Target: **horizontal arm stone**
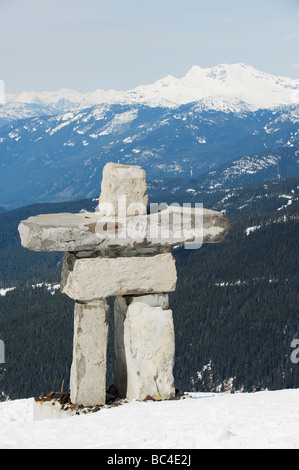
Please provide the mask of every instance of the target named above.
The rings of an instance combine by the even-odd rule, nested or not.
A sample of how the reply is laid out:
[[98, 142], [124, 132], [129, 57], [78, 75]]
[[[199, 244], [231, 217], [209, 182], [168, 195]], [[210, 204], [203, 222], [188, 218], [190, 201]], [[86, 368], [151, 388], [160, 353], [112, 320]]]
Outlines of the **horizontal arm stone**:
[[98, 213], [78, 213], [48, 214], [31, 217], [20, 223], [18, 228], [20, 235], [22, 246], [34, 251], [100, 251], [112, 248], [132, 248], [156, 246], [161, 247], [168, 247], [190, 242], [209, 243], [218, 243], [225, 239], [231, 227], [229, 218], [224, 214], [206, 209], [190, 209], [169, 206], [168, 208], [155, 214], [143, 215], [124, 218], [115, 218], [102, 216]]

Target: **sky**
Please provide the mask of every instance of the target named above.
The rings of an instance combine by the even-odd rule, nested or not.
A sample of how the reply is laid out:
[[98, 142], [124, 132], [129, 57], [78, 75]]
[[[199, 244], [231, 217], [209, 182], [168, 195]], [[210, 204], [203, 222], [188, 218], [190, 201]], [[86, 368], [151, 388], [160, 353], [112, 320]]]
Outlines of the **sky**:
[[139, 85], [151, 83], [169, 74], [182, 78], [192, 66], [211, 67], [224, 63], [228, 64], [242, 62], [268, 73], [299, 79], [299, 0], [180, 0], [0, 0], [0, 80], [4, 81], [6, 93], [15, 93], [26, 91], [52, 91], [67, 88], [85, 92], [103, 89], [129, 90]]

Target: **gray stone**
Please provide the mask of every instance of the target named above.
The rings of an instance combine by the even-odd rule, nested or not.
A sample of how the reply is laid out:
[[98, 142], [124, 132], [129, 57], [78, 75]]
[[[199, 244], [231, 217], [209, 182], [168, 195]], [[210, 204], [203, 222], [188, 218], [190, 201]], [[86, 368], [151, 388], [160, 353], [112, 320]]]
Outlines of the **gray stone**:
[[160, 307], [163, 309], [168, 309], [169, 305], [169, 295], [165, 293], [163, 294], [159, 293], [161, 294], [156, 294], [144, 295], [128, 297], [128, 299], [129, 305], [133, 305], [136, 303], [146, 305], [144, 306]]
[[122, 398], [126, 398], [127, 388], [127, 368], [125, 348], [124, 341], [124, 324], [126, 317], [127, 311], [127, 307], [126, 298], [120, 296], [115, 299], [114, 306], [114, 346], [115, 356], [114, 379], [114, 385], [116, 388], [118, 396]]
[[135, 294], [144, 294], [175, 291], [176, 286], [177, 276], [175, 262], [172, 254], [169, 252], [150, 256], [107, 258], [98, 257], [94, 258], [78, 259], [72, 254], [65, 254], [62, 273], [61, 284], [61, 292], [76, 300], [87, 301], [113, 296], [117, 296]]
[[124, 165], [110, 162], [106, 164], [103, 170], [103, 174], [98, 209], [104, 216], [120, 216], [124, 217], [145, 214], [147, 213], [148, 196], [147, 195], [146, 176], [145, 172], [140, 166]]
[[73, 360], [71, 368], [70, 389], [70, 396], [72, 403], [87, 406], [104, 405], [106, 400], [106, 362], [108, 331], [109, 307], [106, 300], [85, 304], [75, 303], [74, 322]]
[[95, 227], [100, 218], [99, 214], [93, 213], [80, 213], [76, 214], [66, 213], [58, 214], [43, 214], [28, 218], [27, 220], [20, 223], [18, 228], [21, 240], [22, 246], [34, 251], [86, 251], [91, 250], [99, 244], [99, 240], [95, 233]]
[[170, 206], [159, 213], [125, 218], [102, 217], [100, 213], [84, 213], [72, 214], [68, 213], [56, 214], [46, 214], [30, 217], [20, 223], [18, 228], [21, 240], [22, 246], [34, 251], [69, 251], [73, 252], [92, 251], [104, 251], [108, 249], [132, 249], [156, 247], [169, 247], [186, 243], [218, 243], [225, 239], [230, 230], [231, 225], [228, 217], [224, 214], [207, 209], [195, 208], [190, 209], [182, 207]]
[[120, 395], [129, 399], [143, 400], [148, 396], [158, 399], [169, 399], [175, 396], [173, 372], [175, 345], [172, 311], [168, 309], [168, 292], [175, 290], [177, 278], [175, 263], [171, 251], [171, 247], [185, 244], [185, 248], [199, 248], [202, 243], [218, 243], [225, 239], [231, 227], [229, 218], [221, 213], [205, 209], [198, 205], [194, 208], [151, 204], [149, 215], [146, 210], [148, 202], [145, 171], [140, 167], [108, 163], [104, 168], [98, 212], [72, 214], [68, 213], [39, 215], [20, 222], [18, 229], [23, 247], [36, 251], [65, 251], [61, 283], [61, 291], [77, 301], [75, 305], [73, 360], [71, 371], [71, 401], [79, 405], [92, 406], [105, 404], [106, 395], [106, 358], [109, 310], [106, 297], [116, 296], [114, 310], [115, 332], [115, 385]]
[[155, 399], [169, 399], [175, 396], [173, 372], [175, 345], [172, 311], [165, 309], [168, 304], [168, 296], [161, 295], [157, 296], [150, 295], [130, 298], [124, 297], [116, 299], [115, 313], [116, 319], [115, 345], [117, 345], [116, 350], [115, 385], [120, 394], [130, 399], [142, 400], [149, 396]]
[[40, 402], [33, 401], [33, 421], [40, 421], [50, 419], [62, 419], [70, 417], [76, 415], [76, 410], [71, 408], [63, 409], [61, 404], [57, 401], [58, 402], [46, 401], [38, 401]]

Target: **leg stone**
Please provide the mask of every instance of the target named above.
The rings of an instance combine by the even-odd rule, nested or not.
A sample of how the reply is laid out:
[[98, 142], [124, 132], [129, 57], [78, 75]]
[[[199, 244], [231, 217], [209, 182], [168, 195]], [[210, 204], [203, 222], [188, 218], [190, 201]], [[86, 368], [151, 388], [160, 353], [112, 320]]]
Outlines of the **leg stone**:
[[117, 339], [116, 343], [116, 365], [114, 382], [117, 388], [123, 396], [126, 388], [126, 398], [141, 400], [149, 395], [155, 399], [168, 399], [174, 397], [175, 393], [173, 373], [175, 343], [172, 310], [167, 310], [168, 304], [168, 295], [157, 294], [137, 297], [122, 297], [117, 299], [115, 307], [116, 329], [115, 334]]
[[124, 323], [126, 318], [127, 308], [126, 298], [120, 296], [116, 298], [114, 304], [114, 345], [115, 355], [114, 384], [116, 388], [118, 395], [122, 398], [126, 398], [127, 386], [127, 368], [125, 348], [124, 341]]
[[108, 332], [109, 307], [106, 299], [85, 304], [75, 303], [74, 322], [73, 364], [72, 362], [70, 383], [71, 393], [71, 399], [72, 403], [88, 406], [100, 405], [105, 404], [106, 398], [106, 363]]

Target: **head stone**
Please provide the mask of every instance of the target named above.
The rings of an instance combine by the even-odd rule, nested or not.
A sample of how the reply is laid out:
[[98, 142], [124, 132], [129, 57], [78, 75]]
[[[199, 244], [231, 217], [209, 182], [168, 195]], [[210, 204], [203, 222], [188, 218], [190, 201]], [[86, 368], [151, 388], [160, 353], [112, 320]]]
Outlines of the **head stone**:
[[107, 163], [103, 170], [103, 175], [102, 179], [98, 210], [105, 216], [114, 216], [118, 217], [127, 216], [142, 215], [147, 213], [147, 209], [148, 199], [146, 181], [146, 172], [139, 166], [124, 165], [115, 163]]

